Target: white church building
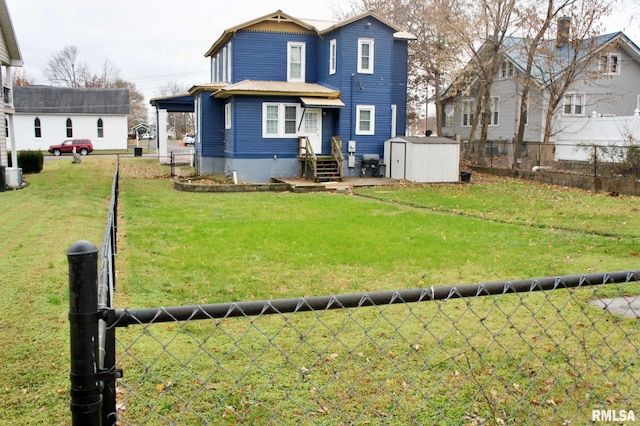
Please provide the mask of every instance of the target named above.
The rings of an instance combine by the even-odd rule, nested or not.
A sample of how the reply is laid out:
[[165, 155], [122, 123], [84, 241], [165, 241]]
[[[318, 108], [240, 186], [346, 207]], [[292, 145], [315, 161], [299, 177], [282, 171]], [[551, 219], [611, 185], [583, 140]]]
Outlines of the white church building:
[[13, 118], [13, 128], [10, 132], [10, 147], [16, 146], [17, 150], [39, 150], [46, 151], [50, 145], [59, 144], [67, 139], [90, 139], [95, 150], [127, 149], [128, 128], [127, 117], [130, 111], [129, 91], [125, 89], [81, 88], [74, 88], [43, 86], [14, 87], [13, 93], [15, 112]]

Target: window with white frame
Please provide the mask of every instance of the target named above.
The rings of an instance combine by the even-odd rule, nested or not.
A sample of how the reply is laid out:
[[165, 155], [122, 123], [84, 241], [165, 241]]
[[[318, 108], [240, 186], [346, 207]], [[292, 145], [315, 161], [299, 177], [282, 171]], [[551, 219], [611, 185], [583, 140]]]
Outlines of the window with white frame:
[[563, 115], [584, 115], [584, 104], [585, 98], [584, 94], [576, 93], [566, 94], [563, 101]]
[[329, 74], [332, 75], [336, 73], [337, 67], [337, 43], [335, 39], [330, 40], [330, 49], [329, 70]]
[[455, 109], [453, 104], [446, 104], [445, 106], [444, 104], [443, 125], [445, 127], [453, 127], [454, 125], [454, 113]]
[[216, 55], [216, 60], [214, 74], [215, 72], [215, 76], [214, 80], [215, 82], [219, 82], [220, 80], [220, 54], [219, 51]]
[[620, 75], [620, 55], [616, 54], [606, 54], [600, 56], [599, 61], [599, 73], [607, 75]]
[[358, 40], [358, 57], [357, 72], [365, 74], [373, 74], [374, 70], [374, 39], [363, 38]]
[[506, 60], [502, 62], [500, 73], [500, 78], [502, 79], [506, 79], [513, 78], [515, 73], [514, 64], [511, 62]]
[[224, 48], [223, 46], [222, 57], [223, 55], [222, 64], [222, 81], [227, 81], [227, 77], [226, 73], [227, 69], [227, 59], [228, 61], [227, 53], [227, 46], [225, 46]]
[[231, 82], [232, 80], [232, 43], [230, 42], [228, 43], [227, 52], [227, 60], [226, 65], [227, 69], [226, 73], [227, 79], [224, 81]]
[[287, 81], [301, 82], [305, 82], [305, 43], [301, 42], [288, 42], [288, 54], [287, 60], [288, 64], [287, 71]]
[[462, 126], [467, 127], [471, 126], [473, 122], [475, 117], [475, 113], [476, 103], [475, 99], [462, 99]]
[[375, 135], [375, 105], [358, 105], [356, 108], [356, 135]]
[[489, 125], [494, 126], [499, 126], [500, 98], [498, 97], [491, 97], [489, 104]]
[[636, 109], [640, 111], [640, 94], [639, 96], [638, 94], [637, 101]]
[[299, 114], [299, 104], [272, 103], [266, 102], [263, 105], [263, 138], [288, 138], [297, 136], [297, 126]]
[[217, 57], [214, 55], [212, 55], [211, 60], [211, 81], [213, 82], [217, 81], [217, 75], [216, 71], [217, 65]]
[[225, 129], [231, 129], [232, 127], [232, 115], [231, 117], [232, 112], [231, 107], [231, 103], [226, 103], [224, 107], [224, 109]]

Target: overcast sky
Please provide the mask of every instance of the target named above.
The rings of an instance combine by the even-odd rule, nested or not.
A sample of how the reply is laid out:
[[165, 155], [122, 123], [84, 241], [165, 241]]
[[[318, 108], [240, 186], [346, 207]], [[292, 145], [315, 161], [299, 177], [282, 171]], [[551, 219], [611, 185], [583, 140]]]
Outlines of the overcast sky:
[[[298, 18], [333, 19], [333, 8], [340, 0], [274, 0], [112, 0], [108, 1], [82, 0], [5, 0], [7, 4], [23, 59], [25, 71], [40, 84], [49, 84], [41, 72], [54, 53], [69, 45], [78, 46], [79, 60], [98, 73], [106, 59], [120, 69], [122, 79], [135, 83], [138, 89], [148, 98], [160, 95], [159, 89], [174, 80], [186, 88], [209, 81], [209, 64], [203, 55], [226, 29], [278, 10]], [[615, 17], [606, 23], [606, 32], [623, 31], [640, 46], [640, 13], [637, 0], [624, 0]]]

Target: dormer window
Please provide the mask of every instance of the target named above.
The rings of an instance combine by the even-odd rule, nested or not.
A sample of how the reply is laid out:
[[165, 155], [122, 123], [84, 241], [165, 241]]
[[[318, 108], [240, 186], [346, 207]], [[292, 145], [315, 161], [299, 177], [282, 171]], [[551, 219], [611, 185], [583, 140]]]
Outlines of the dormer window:
[[500, 73], [500, 78], [502, 79], [506, 79], [513, 78], [515, 72], [513, 63], [506, 60], [502, 62]]
[[620, 56], [617, 54], [607, 54], [605, 55], [601, 55], [599, 61], [599, 73], [606, 75], [620, 75]]
[[289, 42], [288, 45], [288, 56], [287, 54], [288, 70], [287, 81], [300, 82], [305, 82], [305, 43], [301, 42]]

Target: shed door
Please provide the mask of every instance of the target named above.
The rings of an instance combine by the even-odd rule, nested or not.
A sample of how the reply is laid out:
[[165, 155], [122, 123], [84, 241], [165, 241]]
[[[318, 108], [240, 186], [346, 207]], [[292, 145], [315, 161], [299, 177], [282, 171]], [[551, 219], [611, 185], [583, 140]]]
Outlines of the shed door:
[[406, 143], [391, 142], [390, 145], [390, 178], [395, 179], [406, 179]]
[[304, 112], [303, 122], [300, 131], [300, 135], [308, 137], [314, 153], [318, 155], [322, 153], [322, 110], [318, 108], [307, 108]]

